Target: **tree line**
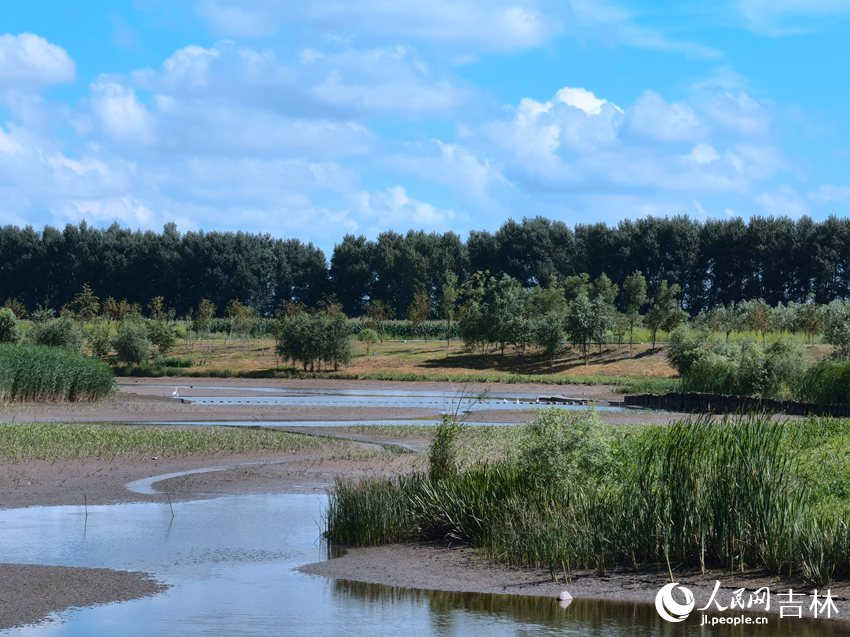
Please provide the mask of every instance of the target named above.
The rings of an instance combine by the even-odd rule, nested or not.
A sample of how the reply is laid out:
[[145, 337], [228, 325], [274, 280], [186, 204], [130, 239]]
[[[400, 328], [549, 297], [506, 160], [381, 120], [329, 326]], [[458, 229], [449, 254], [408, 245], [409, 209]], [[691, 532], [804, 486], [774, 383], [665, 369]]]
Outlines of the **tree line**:
[[603, 274], [620, 287], [635, 270], [644, 274], [651, 297], [657, 293], [664, 281], [679, 286], [679, 306], [692, 316], [713, 307], [760, 298], [770, 305], [812, 302], [823, 304], [850, 297], [850, 220], [832, 216], [818, 223], [809, 218], [761, 217], [700, 221], [681, 216], [621, 221], [618, 225], [581, 224], [574, 227], [542, 217], [506, 221], [496, 232], [472, 231], [465, 240], [455, 233], [385, 232], [373, 240], [348, 234], [335, 247], [329, 261], [323, 251], [304, 241], [239, 232], [179, 232], [173, 224], [166, 225], [161, 233], [134, 231], [114, 225], [102, 230], [83, 224], [58, 228], [0, 227], [0, 299], [11, 299], [31, 311], [41, 307], [58, 309], [70, 303], [85, 283], [103, 298], [121, 299], [144, 308], [156, 297], [164, 296], [180, 316], [194, 312], [204, 298], [222, 309], [235, 298], [261, 316], [271, 316], [284, 301], [314, 308], [335, 300], [348, 316], [362, 316], [378, 301], [390, 315], [407, 318], [413, 305], [428, 309], [426, 318], [446, 318], [445, 283], [450, 273], [461, 286], [473, 280], [478, 271], [497, 278], [508, 274], [524, 288], [546, 285], [553, 276], [561, 280], [586, 272], [592, 281]]

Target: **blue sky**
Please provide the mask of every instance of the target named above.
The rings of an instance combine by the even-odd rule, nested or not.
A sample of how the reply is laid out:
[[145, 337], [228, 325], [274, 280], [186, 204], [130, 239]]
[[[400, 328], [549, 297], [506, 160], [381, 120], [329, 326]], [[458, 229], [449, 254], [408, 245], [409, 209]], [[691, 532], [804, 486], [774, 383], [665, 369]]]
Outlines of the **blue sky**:
[[245, 230], [312, 241], [327, 250], [347, 232], [375, 236], [379, 231], [496, 229], [505, 219], [542, 214], [572, 224], [684, 213], [697, 218], [762, 215], [846, 215], [850, 204], [850, 120], [847, 116], [850, 83], [842, 62], [850, 51], [850, 0], [728, 0], [682, 3], [599, 0], [432, 0], [427, 4], [382, 0], [290, 2], [275, 0], [89, 0], [82, 2], [12, 3], [4, 9], [0, 46], [0, 223], [22, 225], [87, 223], [158, 229], [171, 220], [182, 230]]

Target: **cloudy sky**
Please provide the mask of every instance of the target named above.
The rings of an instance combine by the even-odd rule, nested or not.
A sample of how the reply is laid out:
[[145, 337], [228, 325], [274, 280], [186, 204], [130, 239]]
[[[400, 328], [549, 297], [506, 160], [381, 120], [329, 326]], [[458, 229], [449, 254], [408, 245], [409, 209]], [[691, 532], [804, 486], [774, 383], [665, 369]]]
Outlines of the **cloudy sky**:
[[159, 229], [170, 220], [181, 229], [240, 229], [301, 238], [328, 249], [347, 232], [373, 236], [383, 229], [467, 230], [496, 228], [506, 219], [543, 214], [571, 224], [680, 213], [699, 218], [754, 215], [845, 215], [850, 207], [850, 81], [844, 62], [850, 52], [850, 0], [721, 0], [672, 3], [625, 0], [356, 0], [180, 0], [49, 0], [4, 6], [0, 48], [0, 224], [62, 225], [71, 222]]

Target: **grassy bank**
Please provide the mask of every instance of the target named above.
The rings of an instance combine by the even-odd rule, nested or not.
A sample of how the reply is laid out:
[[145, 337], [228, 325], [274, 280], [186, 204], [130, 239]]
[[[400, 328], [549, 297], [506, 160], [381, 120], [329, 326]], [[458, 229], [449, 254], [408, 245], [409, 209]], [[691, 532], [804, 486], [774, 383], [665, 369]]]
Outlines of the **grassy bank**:
[[96, 400], [109, 394], [114, 388], [112, 372], [106, 364], [57, 347], [9, 344], [1, 344], [0, 349], [0, 401], [87, 401]]
[[382, 481], [338, 482], [330, 497], [326, 534], [333, 543], [362, 546], [401, 541], [452, 540], [473, 545], [492, 558], [505, 563], [548, 568], [554, 577], [567, 576], [575, 568], [595, 568], [600, 574], [612, 566], [671, 570], [681, 566], [799, 575], [817, 585], [850, 575], [850, 534], [848, 528], [850, 462], [842, 451], [850, 442], [850, 421], [815, 419], [800, 423], [781, 423], [762, 416], [712, 422], [706, 419], [679, 422], [669, 427], [608, 428], [583, 415], [549, 411], [527, 426], [513, 454], [503, 460], [461, 469], [439, 479], [425, 472]]
[[355, 446], [347, 441], [268, 430], [239, 427], [170, 427], [86, 424], [23, 423], [0, 425], [0, 458], [12, 462], [39, 460], [85, 459], [90, 458], [107, 459], [156, 455], [166, 457], [306, 452], [319, 450], [344, 451]]

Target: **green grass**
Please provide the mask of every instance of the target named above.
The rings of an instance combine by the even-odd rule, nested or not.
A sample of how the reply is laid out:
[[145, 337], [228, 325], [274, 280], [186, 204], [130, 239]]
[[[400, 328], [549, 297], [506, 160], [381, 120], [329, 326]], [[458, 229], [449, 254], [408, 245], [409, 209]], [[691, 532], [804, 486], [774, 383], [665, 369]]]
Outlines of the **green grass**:
[[[761, 415], [718, 420], [703, 418], [678, 422], [671, 426], [611, 427], [593, 425], [590, 436], [576, 447], [555, 449], [552, 456], [570, 467], [569, 479], [532, 473], [547, 463], [529, 463], [520, 452], [531, 429], [467, 428], [463, 432], [474, 445], [476, 437], [496, 436], [503, 459], [469, 465], [450, 477], [433, 481], [424, 473], [363, 483], [339, 482], [330, 495], [326, 535], [333, 542], [346, 545], [366, 545], [400, 541], [449, 540], [470, 544], [501, 563], [547, 568], [554, 578], [578, 568], [593, 568], [602, 573], [611, 566], [671, 570], [678, 567], [719, 568], [799, 576], [820, 587], [832, 579], [850, 577], [850, 531], [847, 523], [850, 506], [850, 420], [816, 419], [782, 422]], [[611, 452], [603, 471], [579, 468], [588, 464], [583, 454], [600, 445]], [[568, 428], [562, 440], [577, 440]]]
[[35, 460], [85, 459], [91, 458], [106, 459], [155, 455], [166, 457], [176, 457], [198, 455], [232, 455], [266, 453], [306, 452], [320, 450], [343, 452], [361, 448], [346, 441], [256, 428], [234, 427], [177, 427], [87, 424], [23, 423], [0, 425], [0, 459], [16, 462]]
[[104, 397], [112, 392], [114, 387], [113, 376], [108, 366], [99, 361], [85, 357], [61, 348], [30, 345], [4, 344], [0, 346], [0, 400], [7, 401], [93, 401]]

